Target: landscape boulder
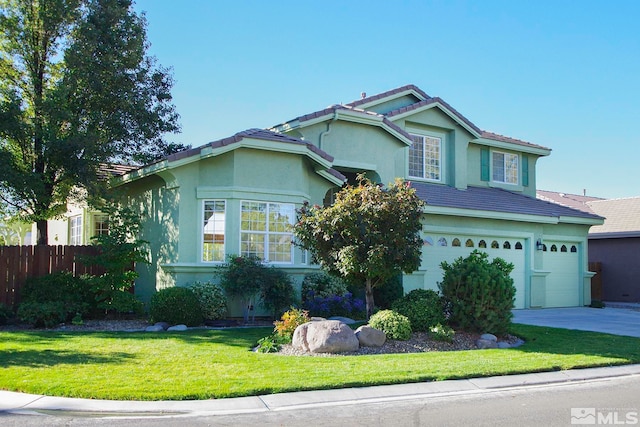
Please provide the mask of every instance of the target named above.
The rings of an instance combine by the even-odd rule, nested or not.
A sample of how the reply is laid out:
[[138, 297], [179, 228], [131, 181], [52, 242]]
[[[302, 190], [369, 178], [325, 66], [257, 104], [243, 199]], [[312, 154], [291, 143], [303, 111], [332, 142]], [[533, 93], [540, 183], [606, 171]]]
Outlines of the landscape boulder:
[[384, 344], [386, 340], [386, 336], [385, 332], [374, 328], [368, 325], [363, 325], [356, 329], [355, 334], [358, 339], [360, 346], [369, 347], [380, 347]]
[[299, 326], [295, 329], [292, 341], [292, 345], [294, 348], [313, 353], [337, 353], [357, 351], [359, 347], [359, 341], [354, 332], [348, 325], [336, 320], [326, 320], [322, 321], [315, 321], [306, 323]]

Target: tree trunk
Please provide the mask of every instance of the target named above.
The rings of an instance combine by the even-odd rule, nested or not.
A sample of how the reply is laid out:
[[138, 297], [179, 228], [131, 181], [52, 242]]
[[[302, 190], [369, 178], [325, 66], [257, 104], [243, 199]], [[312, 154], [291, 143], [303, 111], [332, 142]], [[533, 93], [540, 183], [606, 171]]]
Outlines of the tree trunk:
[[36, 224], [37, 230], [37, 237], [36, 235], [37, 240], [36, 241], [37, 245], [47, 245], [48, 243], [48, 224], [47, 220], [38, 220]]
[[366, 303], [367, 319], [368, 321], [373, 313], [374, 305], [374, 299], [371, 280], [372, 279], [368, 278], [366, 280], [365, 295]]

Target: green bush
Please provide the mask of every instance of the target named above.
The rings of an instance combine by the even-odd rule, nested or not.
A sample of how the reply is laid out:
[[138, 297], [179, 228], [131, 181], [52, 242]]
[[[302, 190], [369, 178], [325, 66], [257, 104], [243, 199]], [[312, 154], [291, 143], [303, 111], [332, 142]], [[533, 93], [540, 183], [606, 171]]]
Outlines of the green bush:
[[379, 286], [373, 288], [373, 291], [375, 306], [380, 309], [390, 309], [396, 301], [403, 297], [404, 293], [402, 277], [401, 274], [391, 278]]
[[221, 319], [225, 317], [227, 312], [227, 301], [224, 292], [220, 286], [214, 283], [208, 282], [195, 282], [188, 286], [196, 296], [200, 304], [202, 313], [205, 319], [212, 320]]
[[69, 318], [69, 310], [62, 301], [51, 301], [43, 302], [30, 301], [21, 303], [18, 309], [17, 316], [20, 321], [30, 324], [36, 327], [42, 327], [51, 328], [63, 322]]
[[429, 328], [430, 335], [433, 339], [437, 341], [452, 342], [455, 335], [455, 331], [451, 328], [445, 325], [439, 323]]
[[9, 319], [11, 319], [13, 315], [12, 310], [4, 304], [0, 302], [0, 325], [5, 325]]
[[271, 311], [272, 315], [274, 319], [278, 318], [286, 309], [296, 303], [295, 291], [290, 276], [282, 270], [272, 267], [268, 267], [263, 271], [262, 282], [260, 287], [259, 296], [262, 306]]
[[200, 304], [197, 297], [189, 288], [181, 287], [171, 287], [160, 290], [152, 296], [150, 303], [150, 316], [152, 322], [158, 322], [162, 321], [173, 325], [178, 324], [184, 324], [188, 326], [196, 326], [201, 324], [203, 320]]
[[112, 292], [110, 300], [106, 306], [107, 311], [114, 312], [118, 314], [129, 314], [142, 315], [144, 312], [144, 304], [133, 294], [127, 291], [116, 290]]
[[391, 310], [380, 310], [369, 318], [369, 325], [374, 328], [383, 331], [389, 339], [403, 340], [407, 340], [411, 338], [412, 332], [410, 321], [407, 317], [395, 312]]
[[439, 285], [450, 315], [448, 322], [467, 331], [489, 333], [501, 336], [507, 332], [511, 322], [516, 290], [513, 284], [513, 280], [509, 275], [513, 269], [513, 264], [507, 262], [500, 258], [495, 258], [492, 262], [488, 262], [488, 254], [475, 250], [466, 258], [459, 257], [451, 265], [445, 262], [441, 263], [441, 267], [444, 271], [443, 281]]
[[432, 290], [419, 289], [415, 289], [397, 301], [392, 306], [393, 310], [409, 318], [411, 325], [413, 331], [427, 331], [433, 326], [439, 323], [444, 323], [445, 319], [442, 300], [438, 293]]
[[63, 271], [35, 278], [28, 279], [21, 291], [21, 303], [17, 313], [20, 320], [37, 326], [51, 327], [68, 320], [78, 314], [84, 316], [96, 310], [96, 302], [90, 285], [85, 277], [76, 277], [68, 271]]
[[323, 272], [318, 273], [312, 273], [305, 275], [301, 286], [302, 301], [312, 300], [314, 298], [327, 298], [333, 296], [340, 296], [345, 295], [348, 291], [347, 284], [341, 279]]

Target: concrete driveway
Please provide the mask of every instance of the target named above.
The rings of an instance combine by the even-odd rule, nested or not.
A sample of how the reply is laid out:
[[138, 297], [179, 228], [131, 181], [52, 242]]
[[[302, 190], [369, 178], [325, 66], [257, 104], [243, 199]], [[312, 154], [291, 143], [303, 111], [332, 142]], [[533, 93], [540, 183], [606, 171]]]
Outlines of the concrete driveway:
[[513, 322], [532, 325], [599, 332], [625, 336], [640, 337], [640, 310], [634, 307], [622, 308], [607, 307], [603, 309], [584, 307], [574, 307], [570, 308], [558, 308], [514, 310]]

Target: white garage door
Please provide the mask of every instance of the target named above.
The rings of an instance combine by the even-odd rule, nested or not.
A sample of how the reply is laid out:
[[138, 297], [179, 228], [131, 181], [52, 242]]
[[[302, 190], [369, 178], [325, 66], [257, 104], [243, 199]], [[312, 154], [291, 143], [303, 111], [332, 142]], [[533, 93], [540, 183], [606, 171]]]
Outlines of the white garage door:
[[580, 271], [579, 265], [578, 243], [546, 241], [543, 256], [543, 269], [550, 272], [546, 279], [546, 300], [545, 307], [571, 307], [580, 305], [580, 279], [579, 275]]
[[511, 274], [516, 290], [515, 308], [525, 308], [525, 256], [524, 239], [508, 238], [500, 238], [477, 236], [427, 234], [423, 236], [425, 242], [421, 269], [426, 269], [425, 280], [425, 287], [438, 290], [437, 283], [441, 282], [443, 274], [440, 264], [443, 260], [449, 263], [460, 257], [466, 257], [475, 249], [488, 253], [491, 259], [499, 257], [514, 265], [514, 269]]

